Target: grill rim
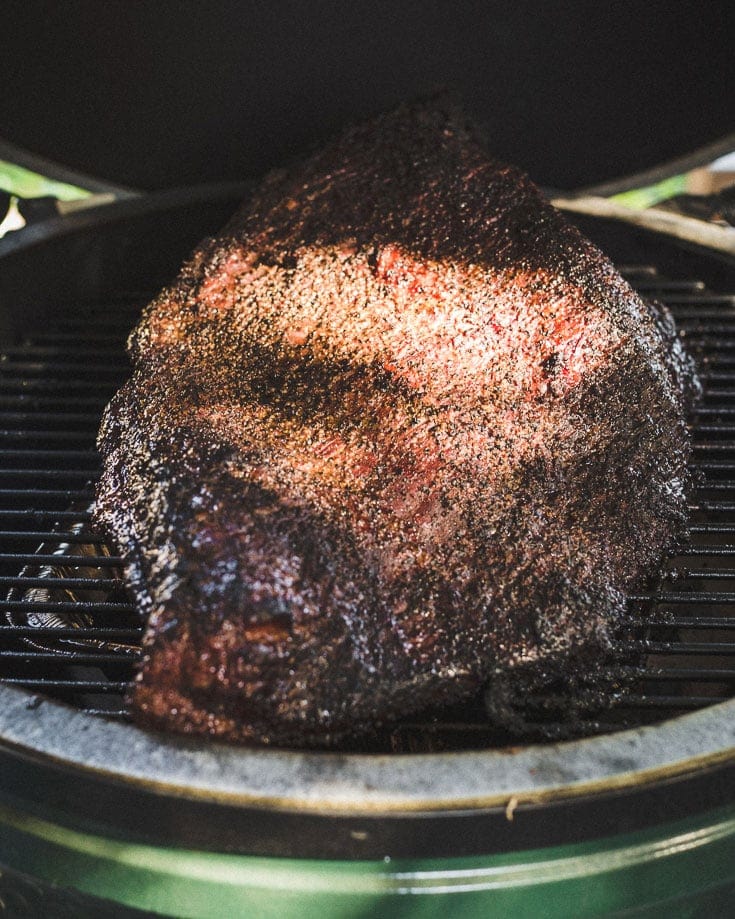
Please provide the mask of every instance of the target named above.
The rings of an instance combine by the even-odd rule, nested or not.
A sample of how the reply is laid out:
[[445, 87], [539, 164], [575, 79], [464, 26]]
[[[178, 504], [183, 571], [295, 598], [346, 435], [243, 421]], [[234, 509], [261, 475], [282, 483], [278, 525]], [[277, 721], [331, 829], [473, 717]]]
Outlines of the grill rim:
[[[499, 834], [505, 851], [520, 822], [506, 818], [506, 809], [512, 801], [522, 815], [547, 814], [544, 844], [554, 832], [551, 813], [581, 805], [592, 821], [590, 836], [604, 836], [616, 822], [600, 825], [599, 801], [609, 794], [621, 809], [626, 798], [625, 828], [674, 818], [676, 809], [693, 812], [731, 800], [735, 774], [735, 699], [649, 726], [557, 744], [527, 745], [520, 750], [377, 755], [255, 750], [150, 734], [131, 725], [102, 721], [48, 699], [40, 702], [28, 691], [0, 685], [0, 754], [14, 776], [32, 764], [36, 777], [71, 776], [76, 784], [92, 781], [150, 800], [203, 804], [213, 811], [252, 813], [293, 826], [294, 817], [319, 820], [391, 818], [397, 825], [422, 818], [422, 831], [436, 819], [447, 836], [447, 818], [485, 822], [468, 843], [468, 851], [487, 852]], [[116, 248], [151, 217], [168, 217], [206, 202], [207, 196], [200, 187], [105, 206], [83, 216], [76, 225], [35, 226], [33, 237], [0, 247], [0, 264], [16, 263], [14, 271], [0, 279], [0, 299], [11, 303], [20, 283], [21, 304], [35, 294], [21, 283], [30, 259], [48, 257], [58, 273], [72, 273], [61, 285], [65, 291], [84, 282], [91, 298], [99, 295], [99, 274], [79, 280], [76, 273], [90, 236]], [[281, 836], [275, 850], [271, 839], [234, 838], [226, 832], [209, 846], [263, 854], [305, 854], [360, 858], [379, 853], [381, 836], [375, 833], [362, 845], [355, 841], [334, 855], [335, 840], [310, 832], [296, 832], [297, 842]], [[20, 795], [29, 806], [45, 812], [59, 808], [59, 783], [38, 781]], [[735, 259], [691, 242], [664, 239], [671, 248], [710, 260], [715, 273], [735, 268]], [[641, 794], [656, 794], [673, 782], [688, 792], [647, 808], [634, 806]], [[169, 844], [196, 837], [195, 826], [182, 833], [181, 820], [173, 820], [164, 833]], [[441, 854], [441, 842], [433, 839], [431, 852], [416, 852], [416, 833], [404, 833], [405, 854]], [[214, 198], [234, 208], [241, 202], [242, 186], [236, 191], [219, 189]], [[583, 831], [578, 815], [564, 822], [567, 841], [580, 839]], [[65, 823], [81, 820], [86, 806], [72, 792], [78, 811], [63, 808]], [[663, 234], [638, 227], [629, 230], [660, 244]], [[137, 833], [153, 832], [145, 810], [137, 809], [136, 821], [147, 825]], [[445, 854], [460, 854], [457, 834], [450, 833], [451, 845]], [[471, 787], [486, 789], [483, 794], [467, 795]], [[80, 255], [70, 259], [66, 243]], [[94, 756], [83, 747], [94, 741]], [[607, 219], [598, 222], [617, 225], [623, 222]], [[267, 785], [279, 778], [281, 789]], [[49, 261], [42, 270], [48, 282]]]
[[125, 723], [110, 722], [9, 686], [0, 686], [0, 768], [4, 774], [0, 799], [75, 829], [100, 832], [128, 841], [250, 855], [339, 859], [459, 857], [584, 842], [647, 828], [712, 811], [730, 802], [735, 784], [735, 699], [655, 725], [552, 745], [527, 745], [520, 751], [493, 750], [422, 754], [348, 754], [241, 748], [174, 736], [159, 736]]
[[[309, 813], [383, 814], [494, 808], [507, 805], [512, 797], [521, 803], [541, 804], [563, 798], [642, 786], [712, 767], [735, 765], [735, 698], [655, 724], [563, 742], [526, 744], [521, 748], [423, 753], [350, 753], [243, 747], [183, 736], [159, 734], [124, 723], [95, 718], [76, 708], [8, 685], [0, 685], [0, 744], [60, 766], [70, 767], [178, 796]], [[421, 769], [432, 775], [430, 794], [420, 781]], [[491, 778], [495, 784], [492, 793], [480, 793]], [[75, 729], [79, 731], [80, 745], [69, 739]], [[467, 768], [458, 777], [457, 759]], [[91, 742], [96, 746], [91, 755], [83, 746]], [[293, 795], [294, 780], [300, 794]], [[283, 762], [281, 772], [272, 767]]]

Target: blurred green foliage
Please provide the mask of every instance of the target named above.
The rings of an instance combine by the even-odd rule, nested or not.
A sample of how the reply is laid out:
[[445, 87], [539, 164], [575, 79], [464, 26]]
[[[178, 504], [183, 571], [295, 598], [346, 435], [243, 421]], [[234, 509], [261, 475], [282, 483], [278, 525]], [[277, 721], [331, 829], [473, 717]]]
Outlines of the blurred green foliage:
[[25, 198], [32, 198], [46, 196], [52, 196], [64, 201], [73, 200], [88, 197], [91, 192], [66, 183], [47, 178], [32, 171], [4, 160], [0, 160], [0, 188], [14, 196]]

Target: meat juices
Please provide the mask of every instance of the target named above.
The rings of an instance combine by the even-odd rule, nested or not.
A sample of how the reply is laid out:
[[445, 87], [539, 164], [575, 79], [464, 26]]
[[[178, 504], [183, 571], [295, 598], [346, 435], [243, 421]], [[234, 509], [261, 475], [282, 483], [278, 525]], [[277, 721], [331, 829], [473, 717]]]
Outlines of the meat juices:
[[656, 565], [684, 519], [689, 440], [684, 416], [695, 378], [666, 313], [642, 302], [604, 256], [544, 200], [525, 174], [491, 160], [461, 114], [439, 103], [408, 105], [349, 131], [298, 167], [268, 176], [217, 238], [204, 241], [175, 281], [146, 310], [129, 343], [135, 371], [105, 412], [99, 443], [105, 463], [94, 518], [126, 558], [134, 598], [147, 619], [144, 660], [129, 694], [130, 710], [143, 726], [234, 740], [297, 746], [334, 744], [404, 715], [463, 699], [496, 674], [562, 668], [571, 657], [598, 660], [623, 612], [626, 597]]

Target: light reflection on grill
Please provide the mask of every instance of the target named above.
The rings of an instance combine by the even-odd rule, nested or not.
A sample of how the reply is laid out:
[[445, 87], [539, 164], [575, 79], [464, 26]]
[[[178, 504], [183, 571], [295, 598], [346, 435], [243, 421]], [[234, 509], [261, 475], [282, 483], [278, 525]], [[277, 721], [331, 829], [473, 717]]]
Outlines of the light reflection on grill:
[[[123, 583], [121, 563], [89, 528], [88, 507], [100, 465], [93, 444], [103, 406], [127, 375], [124, 341], [145, 296], [98, 304], [77, 305], [53, 326], [37, 331], [0, 358], [0, 589], [6, 597], [0, 622], [0, 679], [109, 717], [125, 718], [123, 694], [138, 656], [142, 628]], [[618, 638], [619, 657], [603, 663], [592, 684], [581, 677], [572, 689], [552, 685], [526, 698], [527, 715], [545, 737], [566, 736], [569, 730], [560, 714], [572, 704], [579, 714], [578, 733], [595, 733], [655, 722], [735, 695], [735, 408], [735, 295], [712, 294], [701, 282], [666, 279], [650, 266], [629, 266], [620, 269], [640, 292], [669, 304], [692, 352], [701, 356], [707, 388], [693, 420], [695, 482], [690, 499], [691, 523], [688, 540], [664, 566], [659, 582], [630, 600], [630, 619]], [[405, 722], [385, 735], [368, 741], [368, 748], [406, 751], [485, 747], [510, 742], [509, 734], [489, 725], [480, 698], [456, 709]]]

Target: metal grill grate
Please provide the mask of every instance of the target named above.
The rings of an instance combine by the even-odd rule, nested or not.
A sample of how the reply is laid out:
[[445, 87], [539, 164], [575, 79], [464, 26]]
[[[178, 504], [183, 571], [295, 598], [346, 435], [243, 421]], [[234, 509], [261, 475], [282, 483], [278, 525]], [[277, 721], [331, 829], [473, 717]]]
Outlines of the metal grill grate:
[[[124, 718], [123, 694], [140, 652], [141, 624], [125, 591], [120, 562], [89, 528], [88, 509], [100, 463], [93, 446], [102, 408], [128, 373], [123, 342], [147, 297], [142, 295], [62, 310], [53, 326], [35, 332], [0, 357], [0, 586], [6, 598], [0, 622], [0, 680], [70, 703], [93, 714]], [[707, 388], [693, 420], [695, 486], [692, 491], [690, 537], [665, 564], [654, 588], [630, 599], [631, 621], [619, 637], [619, 656], [594, 677], [608, 681], [603, 697], [582, 677], [572, 693], [552, 686], [523, 700], [545, 737], [562, 736], [562, 713], [571, 703], [579, 714], [576, 732], [595, 733], [653, 722], [732, 697], [735, 687], [735, 296], [711, 293], [702, 282], [666, 279], [652, 265], [620, 268], [642, 295], [667, 302], [690, 349], [701, 358]], [[387, 735], [373, 740], [371, 749], [412, 750], [474, 748], [507, 742], [508, 733], [488, 725], [481, 698], [471, 704], [402, 724]]]
[[51, 326], [33, 333], [0, 357], [0, 589], [5, 591], [4, 615], [0, 621], [0, 679], [109, 717], [124, 717], [122, 696], [139, 652], [142, 628], [122, 580], [121, 563], [89, 529], [89, 506], [100, 464], [94, 446], [102, 409], [129, 372], [123, 343], [147, 298], [143, 296], [76, 306]]

